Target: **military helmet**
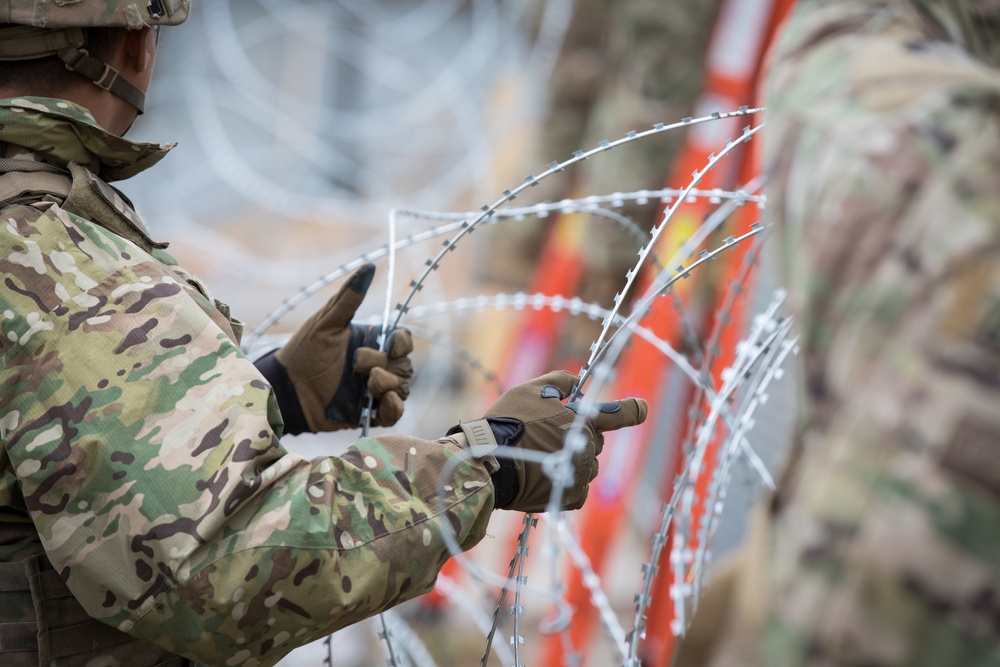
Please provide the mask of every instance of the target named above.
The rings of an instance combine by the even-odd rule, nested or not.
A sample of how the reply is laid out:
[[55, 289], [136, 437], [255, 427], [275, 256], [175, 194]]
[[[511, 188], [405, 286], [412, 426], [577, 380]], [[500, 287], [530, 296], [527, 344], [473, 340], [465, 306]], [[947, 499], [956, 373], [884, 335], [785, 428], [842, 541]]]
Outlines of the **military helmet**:
[[68, 68], [129, 103], [142, 113], [145, 99], [144, 92], [119, 76], [117, 70], [91, 57], [86, 48], [86, 28], [113, 28], [140, 29], [146, 26], [177, 25], [187, 20], [190, 9], [190, 0], [77, 0], [72, 2], [64, 0], [0, 0], [0, 24], [6, 24], [0, 31], [0, 61], [17, 61], [39, 59], [55, 55], [62, 59]]
[[54, 29], [80, 27], [119, 27], [138, 29], [148, 25], [177, 25], [185, 21], [189, 15], [190, 0], [79, 0], [72, 2], [53, 0], [0, 0], [0, 22]]

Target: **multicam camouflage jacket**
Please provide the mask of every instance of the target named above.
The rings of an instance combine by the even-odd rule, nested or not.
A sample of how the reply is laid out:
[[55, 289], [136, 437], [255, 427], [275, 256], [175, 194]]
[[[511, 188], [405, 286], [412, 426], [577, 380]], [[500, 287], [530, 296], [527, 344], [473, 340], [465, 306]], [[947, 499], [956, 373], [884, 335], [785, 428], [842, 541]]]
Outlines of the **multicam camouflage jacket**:
[[[213, 665], [271, 665], [293, 648], [429, 590], [448, 554], [442, 533], [452, 530], [464, 548], [482, 539], [493, 503], [488, 461], [468, 461], [457, 440], [427, 441], [398, 435], [361, 439], [339, 457], [306, 460], [284, 450], [279, 440], [283, 423], [270, 387], [238, 348], [239, 324], [148, 235], [134, 209], [107, 181], [128, 177], [158, 162], [167, 147], [129, 142], [103, 131], [84, 109], [61, 100], [33, 98], [0, 100], [0, 165], [28, 172], [30, 184], [55, 179], [55, 194], [29, 193], [0, 208], [0, 442], [0, 563], [49, 561], [73, 596], [91, 618], [172, 652]], [[0, 621], [36, 622], [30, 594], [1, 593]], [[136, 656], [99, 663], [140, 665]], [[41, 174], [29, 171], [31, 162], [50, 166]], [[84, 664], [59, 659], [57, 646], [51, 664]]]
[[801, 0], [778, 44], [770, 77], [765, 162], [770, 170], [769, 210], [780, 236], [787, 278], [802, 323], [807, 409], [784, 482], [752, 532], [749, 547], [717, 586], [710, 586], [677, 664], [695, 665], [983, 667], [1000, 665], [1000, 76], [992, 51], [998, 4], [939, 0]]

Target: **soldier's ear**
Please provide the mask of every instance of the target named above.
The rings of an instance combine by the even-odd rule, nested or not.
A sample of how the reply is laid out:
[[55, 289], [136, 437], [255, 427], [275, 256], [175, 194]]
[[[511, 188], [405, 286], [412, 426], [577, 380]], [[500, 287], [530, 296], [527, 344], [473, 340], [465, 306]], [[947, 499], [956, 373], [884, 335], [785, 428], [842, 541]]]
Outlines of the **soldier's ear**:
[[149, 74], [153, 66], [157, 45], [158, 29], [145, 27], [139, 30], [128, 30], [122, 46], [128, 69], [138, 74]]

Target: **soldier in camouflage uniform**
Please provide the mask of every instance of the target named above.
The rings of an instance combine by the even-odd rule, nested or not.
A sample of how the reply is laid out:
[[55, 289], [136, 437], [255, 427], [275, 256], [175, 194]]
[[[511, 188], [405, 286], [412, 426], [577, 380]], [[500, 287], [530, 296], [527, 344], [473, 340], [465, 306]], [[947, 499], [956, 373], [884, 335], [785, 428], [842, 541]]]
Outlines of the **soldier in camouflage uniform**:
[[[552, 486], [539, 467], [496, 455], [498, 446], [554, 452], [579, 408], [562, 402], [578, 379], [568, 372], [551, 373], [504, 394], [483, 419], [462, 424], [437, 441], [393, 434], [360, 439], [341, 456], [307, 460], [286, 451], [279, 440], [283, 433], [356, 427], [368, 389], [377, 402], [376, 423], [388, 425], [400, 417], [410, 375], [408, 333], [396, 330], [384, 353], [370, 347], [378, 332], [350, 323], [374, 276], [374, 267], [364, 267], [279, 350], [254, 364], [240, 353], [241, 325], [152, 238], [128, 200], [108, 182], [129, 177], [161, 160], [168, 147], [130, 142], [120, 137], [140, 110], [156, 47], [156, 26], [178, 24], [188, 16], [188, 0], [1, 0], [0, 10], [0, 160], [0, 443], [0, 665], [180, 666], [192, 660], [214, 665], [272, 665], [291, 649], [429, 590], [447, 556], [446, 531], [465, 549], [481, 540], [494, 507], [530, 511], [544, 507]], [[643, 400], [601, 403], [588, 419], [589, 445], [574, 459], [576, 478], [565, 494], [567, 509], [583, 504], [605, 431], [639, 423], [647, 412]], [[19, 69], [46, 58], [97, 83], [36, 80]], [[114, 48], [98, 59], [95, 34], [111, 29]]]
[[803, 331], [807, 410], [784, 481], [753, 529], [747, 550], [722, 583], [710, 587], [679, 657], [678, 665], [987, 667], [1000, 665], [1000, 73], [996, 56], [1000, 3], [974, 0], [802, 0], [778, 43], [770, 79], [765, 160], [770, 171], [769, 212], [778, 229], [788, 280]]

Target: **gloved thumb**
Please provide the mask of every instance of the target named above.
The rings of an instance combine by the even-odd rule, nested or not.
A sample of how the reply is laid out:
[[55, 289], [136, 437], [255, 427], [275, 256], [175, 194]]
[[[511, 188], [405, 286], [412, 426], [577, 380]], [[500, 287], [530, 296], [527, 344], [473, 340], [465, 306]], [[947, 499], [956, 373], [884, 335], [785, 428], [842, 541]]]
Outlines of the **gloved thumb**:
[[[598, 433], [612, 431], [637, 425], [644, 422], [648, 412], [648, 405], [645, 400], [638, 398], [629, 398], [621, 400], [597, 403], [592, 406], [589, 422]], [[579, 413], [582, 407], [581, 402], [572, 402], [566, 406]]]
[[363, 301], [372, 283], [376, 269], [374, 265], [369, 263], [358, 269], [336, 295], [330, 299], [322, 314], [320, 328], [330, 331], [339, 331], [347, 327], [351, 322], [357, 310]]

